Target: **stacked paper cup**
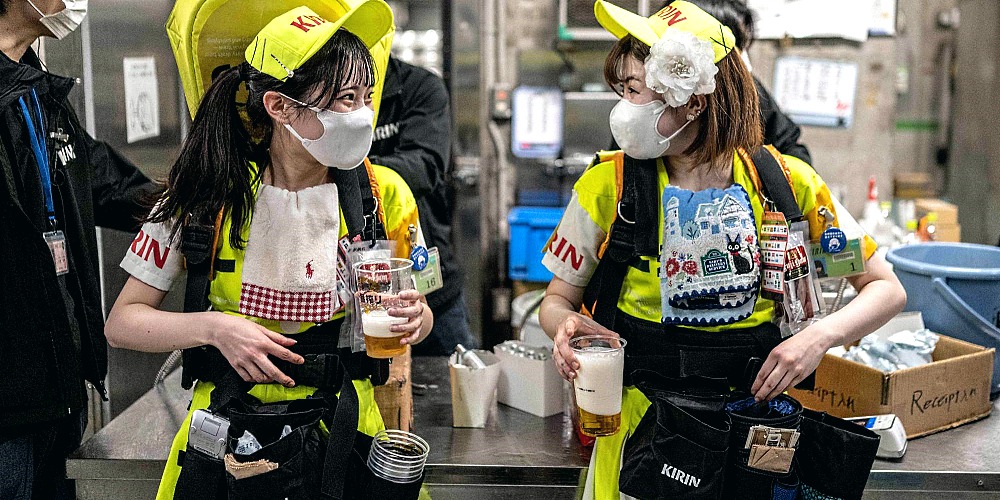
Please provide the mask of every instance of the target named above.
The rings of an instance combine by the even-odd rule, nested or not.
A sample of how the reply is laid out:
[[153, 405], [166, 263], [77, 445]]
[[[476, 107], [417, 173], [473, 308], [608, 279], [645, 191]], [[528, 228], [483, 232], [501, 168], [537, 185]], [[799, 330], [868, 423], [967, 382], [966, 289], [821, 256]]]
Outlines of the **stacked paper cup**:
[[425, 440], [414, 434], [399, 430], [387, 429], [377, 433], [374, 437], [368, 459], [368, 465], [373, 474], [382, 479], [396, 483], [411, 483], [421, 478], [430, 447]]

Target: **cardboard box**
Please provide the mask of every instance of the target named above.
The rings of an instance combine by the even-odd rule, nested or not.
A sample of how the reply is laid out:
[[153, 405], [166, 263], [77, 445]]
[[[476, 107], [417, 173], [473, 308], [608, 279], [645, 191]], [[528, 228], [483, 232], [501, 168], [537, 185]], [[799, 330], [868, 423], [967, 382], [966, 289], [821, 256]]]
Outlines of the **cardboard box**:
[[989, 416], [991, 408], [989, 397], [994, 350], [942, 335], [933, 354], [933, 362], [922, 366], [886, 373], [830, 354], [826, 354], [816, 372], [815, 388], [811, 391], [789, 390], [789, 394], [808, 408], [841, 417], [894, 414], [901, 420], [909, 439], [953, 428]]
[[922, 198], [915, 200], [915, 206], [916, 216], [920, 218], [931, 212], [937, 213], [937, 225], [953, 226], [958, 224], [958, 207], [955, 205], [936, 198]]
[[899, 172], [894, 175], [893, 182], [893, 197], [897, 199], [903, 198], [907, 199], [932, 197], [936, 195], [933, 182], [930, 175], [925, 172]]
[[934, 241], [943, 242], [961, 242], [961, 228], [960, 224], [946, 225], [939, 224], [935, 226], [935, 234]]

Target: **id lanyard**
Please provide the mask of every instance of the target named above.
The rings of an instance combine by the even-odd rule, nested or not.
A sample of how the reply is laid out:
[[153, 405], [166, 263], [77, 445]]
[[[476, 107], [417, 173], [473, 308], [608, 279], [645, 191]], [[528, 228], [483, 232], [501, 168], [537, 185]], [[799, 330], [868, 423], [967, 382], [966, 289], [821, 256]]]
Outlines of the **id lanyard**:
[[45, 134], [44, 119], [37, 93], [32, 88], [31, 97], [33, 109], [27, 103], [23, 97], [18, 98], [29, 134], [29, 139], [39, 172], [45, 203], [49, 230], [42, 234], [51, 252], [56, 269], [57, 275], [66, 274], [68, 270], [68, 262], [65, 237], [62, 231], [57, 230], [57, 224], [51, 180], [51, 174]]

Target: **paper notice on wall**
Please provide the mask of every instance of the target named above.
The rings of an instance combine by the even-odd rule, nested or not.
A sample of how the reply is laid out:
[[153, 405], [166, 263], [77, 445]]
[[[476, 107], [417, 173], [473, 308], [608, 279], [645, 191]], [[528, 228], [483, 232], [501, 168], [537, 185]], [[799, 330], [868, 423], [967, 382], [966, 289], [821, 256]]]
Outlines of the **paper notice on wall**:
[[123, 61], [126, 119], [126, 128], [127, 142], [132, 143], [144, 139], [160, 136], [159, 99], [155, 62], [154, 57], [125, 57]]
[[858, 76], [858, 65], [854, 63], [795, 57], [779, 57], [776, 63], [773, 94], [780, 108], [799, 125], [806, 125], [836, 127], [849, 127], [853, 120], [853, 109]]
[[758, 15], [755, 25], [757, 39], [804, 38], [839, 38], [861, 42], [866, 41], [875, 13], [875, 0], [749, 0], [748, 5]]

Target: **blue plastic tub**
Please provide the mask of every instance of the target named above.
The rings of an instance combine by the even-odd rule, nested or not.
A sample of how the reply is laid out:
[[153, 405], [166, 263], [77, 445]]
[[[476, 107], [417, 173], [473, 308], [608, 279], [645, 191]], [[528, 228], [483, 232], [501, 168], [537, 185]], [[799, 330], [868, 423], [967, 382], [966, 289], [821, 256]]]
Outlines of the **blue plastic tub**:
[[[922, 312], [925, 326], [933, 331], [995, 349], [1000, 353], [1000, 248], [982, 245], [958, 243], [927, 243], [899, 247], [889, 251], [886, 258], [893, 265], [896, 274], [906, 290], [908, 298], [906, 310]], [[1000, 356], [994, 358], [994, 368], [991, 389], [993, 395], [1000, 393]]]
[[513, 280], [536, 282], [549, 282], [553, 275], [541, 262], [544, 248], [563, 215], [564, 208], [544, 207], [529, 207], [524, 206], [512, 208], [508, 216], [510, 230], [509, 253], [509, 277]]

